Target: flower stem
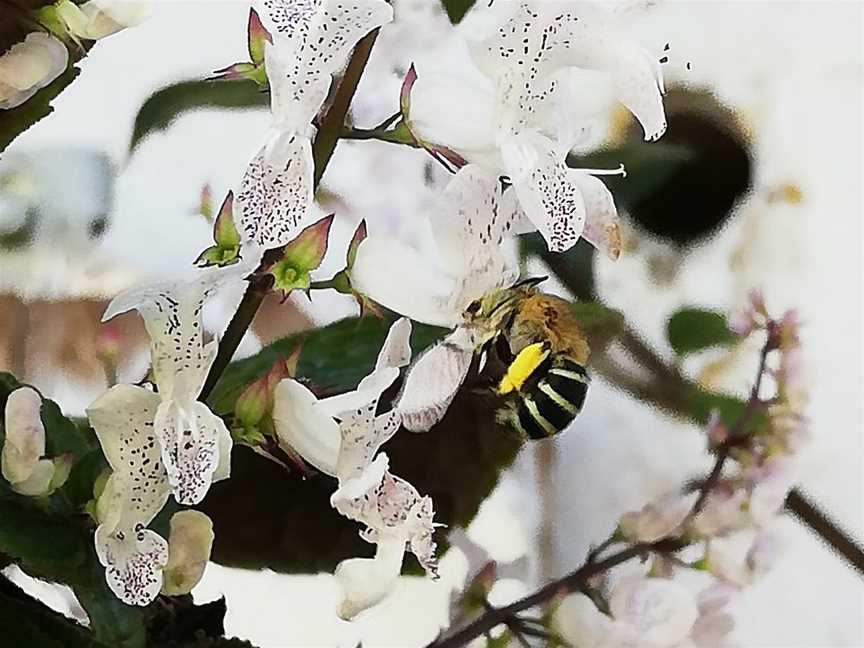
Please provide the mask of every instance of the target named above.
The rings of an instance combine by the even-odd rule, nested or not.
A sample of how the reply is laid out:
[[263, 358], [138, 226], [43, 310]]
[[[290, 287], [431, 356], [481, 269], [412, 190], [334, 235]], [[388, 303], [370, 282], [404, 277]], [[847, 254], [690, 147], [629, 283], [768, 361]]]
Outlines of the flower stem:
[[[602, 352], [595, 355], [592, 363], [605, 378], [644, 401], [652, 403], [662, 409], [689, 416], [682, 396], [687, 394], [690, 389], [688, 382], [675, 367], [670, 365], [628, 327], [619, 338], [622, 347], [650, 376], [650, 380], [639, 380]], [[864, 548], [847, 534], [826, 514], [818, 509], [800, 488], [792, 488], [784, 506], [803, 524], [819, 537], [830, 549], [848, 562], [855, 570], [864, 576]], [[593, 288], [593, 277], [586, 277], [574, 272], [563, 255], [555, 254], [541, 248], [530, 253], [541, 258], [570, 291], [581, 300], [588, 301], [598, 300]], [[760, 384], [754, 385], [748, 409], [752, 410], [752, 394], [758, 395]]]
[[[315, 162], [314, 185], [318, 186], [340, 138], [348, 110], [361, 78], [379, 31], [376, 29], [360, 40], [354, 50], [344, 74], [340, 81], [332, 103], [320, 122], [318, 133], [313, 144], [313, 157]], [[209, 396], [237, 349], [253, 320], [264, 299], [272, 287], [272, 275], [253, 276], [239, 305], [220, 342], [218, 352], [198, 400], [204, 401]], [[265, 267], [279, 257], [280, 249], [266, 251], [260, 267]]]

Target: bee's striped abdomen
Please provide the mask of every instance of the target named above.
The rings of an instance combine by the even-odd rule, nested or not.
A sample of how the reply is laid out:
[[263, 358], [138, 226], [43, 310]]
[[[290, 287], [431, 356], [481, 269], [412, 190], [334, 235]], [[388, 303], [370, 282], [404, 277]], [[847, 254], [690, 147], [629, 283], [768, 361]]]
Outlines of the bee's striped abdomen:
[[520, 393], [514, 418], [514, 422], [519, 432], [532, 439], [540, 439], [555, 435], [568, 426], [582, 409], [590, 382], [584, 367], [569, 360], [557, 357], [552, 366], [528, 391]]

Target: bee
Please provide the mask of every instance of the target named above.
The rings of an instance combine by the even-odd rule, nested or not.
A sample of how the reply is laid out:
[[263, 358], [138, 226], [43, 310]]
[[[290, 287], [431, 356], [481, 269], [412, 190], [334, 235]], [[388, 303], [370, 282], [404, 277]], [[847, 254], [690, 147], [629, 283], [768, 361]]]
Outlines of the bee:
[[495, 290], [470, 304], [465, 314], [466, 325], [484, 331], [479, 335], [507, 368], [493, 391], [506, 402], [498, 414], [499, 420], [509, 425], [521, 435], [531, 439], [540, 439], [556, 435], [568, 426], [582, 410], [590, 380], [585, 368], [591, 350], [566, 300], [537, 291], [536, 286], [543, 278], [526, 280], [511, 288]]
[[418, 360], [407, 374], [399, 404], [405, 427], [413, 431], [425, 431], [441, 419], [467, 376], [472, 365], [480, 359], [481, 364], [493, 356], [502, 378], [489, 386], [495, 396], [504, 402], [496, 417], [524, 437], [538, 439], [554, 436], [568, 426], [582, 410], [590, 380], [585, 368], [590, 354], [589, 346], [566, 300], [537, 291], [536, 286], [546, 278], [532, 278], [507, 288], [494, 289], [469, 304], [462, 315], [462, 324]]

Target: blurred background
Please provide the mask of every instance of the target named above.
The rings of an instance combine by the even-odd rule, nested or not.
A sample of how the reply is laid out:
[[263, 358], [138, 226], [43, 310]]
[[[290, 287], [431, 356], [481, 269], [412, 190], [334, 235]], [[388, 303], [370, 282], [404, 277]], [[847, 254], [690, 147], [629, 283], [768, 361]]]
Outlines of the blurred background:
[[[749, 289], [761, 286], [773, 313], [792, 306], [800, 311], [811, 393], [812, 444], [805, 454], [800, 476], [807, 491], [855, 537], [864, 540], [864, 442], [862, 428], [862, 4], [854, 2], [666, 2], [632, 21], [633, 34], [655, 52], [670, 44], [667, 72], [669, 131], [657, 146], [685, 145], [696, 151], [651, 193], [638, 192], [639, 173], [653, 174], [661, 162], [634, 160], [618, 200], [628, 213], [624, 253], [617, 263], [594, 259], [593, 290], [621, 312], [664, 358], [675, 358], [664, 333], [669, 314], [688, 304], [725, 311], [743, 306]], [[211, 243], [211, 224], [201, 215], [202, 191], [218, 201], [238, 180], [270, 122], [267, 110], [205, 110], [185, 114], [129, 151], [136, 114], [151, 93], [173, 82], [204, 77], [245, 57], [248, 3], [160, 2], [150, 20], [98, 43], [82, 63], [82, 75], [55, 100], [55, 112], [20, 136], [0, 158], [0, 370], [10, 370], [77, 415], [112, 381], [140, 379], [147, 365], [144, 330], [136, 316], [98, 325], [106, 301], [126, 287], [192, 273], [192, 260]], [[622, 514], [671, 489], [705, 468], [704, 439], [695, 428], [660, 414], [598, 377], [579, 422], [556, 440], [526, 447], [464, 536], [444, 558], [441, 583], [405, 576], [396, 595], [351, 625], [335, 618], [338, 588], [330, 575], [291, 576], [210, 565], [195, 600], [227, 597], [226, 631], [262, 646], [408, 646], [429, 642], [446, 621], [451, 588], [459, 587], [480, 550], [508, 567], [492, 598], [499, 604], [581, 564], [590, 545], [606, 537]], [[799, 524], [787, 517], [780, 530], [786, 547], [773, 572], [744, 593], [736, 609], [735, 640], [742, 646], [864, 646], [864, 583]], [[424, 247], [431, 239], [425, 220], [411, 217], [428, 209], [447, 176], [421, 152], [376, 142], [340, 143], [318, 199], [338, 216], [322, 278], [342, 268], [345, 244], [360, 219]], [[413, 60], [421, 71], [454, 60], [453, 27], [434, 0], [396, 0], [396, 22], [383, 31], [355, 101], [351, 118], [362, 127], [377, 123], [395, 111], [402, 75]], [[269, 303], [240, 351], [248, 355], [277, 337], [357, 313], [351, 299], [319, 291], [312, 302], [296, 294], [285, 304]], [[743, 346], [699, 354], [681, 361], [684, 371], [711, 387], [745, 392], [756, 366], [756, 349]], [[595, 144], [625, 148], [636, 132], [620, 111], [612, 108]], [[240, 294], [225, 298], [207, 314], [214, 329], [225, 325]], [[67, 604], [53, 592], [42, 592], [60, 608]], [[531, 272], [548, 273], [537, 260]]]

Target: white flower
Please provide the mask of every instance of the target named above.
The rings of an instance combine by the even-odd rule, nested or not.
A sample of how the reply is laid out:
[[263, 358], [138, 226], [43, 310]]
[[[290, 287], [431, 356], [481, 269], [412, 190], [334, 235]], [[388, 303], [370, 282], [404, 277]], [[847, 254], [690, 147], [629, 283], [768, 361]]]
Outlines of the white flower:
[[61, 0], [55, 6], [57, 14], [65, 24], [69, 32], [73, 37], [90, 40], [97, 40], [111, 35], [128, 27], [137, 26], [152, 14], [152, 3], [148, 0], [91, 0], [78, 5], [69, 0]]
[[708, 495], [700, 512], [694, 519], [692, 523], [692, 529], [701, 536], [709, 538], [724, 535], [750, 526], [751, 520], [747, 512], [747, 494], [742, 490], [731, 490], [727, 487], [722, 488], [716, 488]]
[[154, 429], [154, 418], [160, 402], [159, 396], [144, 388], [130, 385], [117, 385], [98, 398], [87, 410], [87, 416], [98, 438], [112, 472], [99, 499], [98, 507], [100, 522], [95, 535], [96, 550], [100, 561], [106, 568], [106, 579], [111, 590], [124, 602], [131, 605], [148, 605], [162, 588], [162, 570], [168, 559], [168, 547], [164, 539], [146, 527], [164, 506], [170, 494], [171, 489], [162, 459], [161, 447]]
[[433, 501], [428, 497], [421, 497], [412, 485], [388, 471], [388, 457], [382, 453], [358, 476], [340, 482], [340, 487], [331, 498], [331, 504], [343, 515], [366, 525], [360, 536], [365, 540], [377, 545], [376, 557], [369, 559], [349, 559], [338, 566], [335, 574], [343, 588], [343, 601], [340, 607], [340, 616], [348, 619], [381, 601], [394, 587], [400, 574], [403, 556], [406, 549], [413, 553], [429, 576], [437, 578], [436, 546], [433, 537], [435, 527]]
[[670, 580], [658, 578], [646, 578], [623, 582], [615, 587], [610, 598], [610, 610], [615, 620], [628, 626], [639, 640], [641, 646], [674, 646], [684, 641], [688, 636], [699, 614], [697, 605], [692, 594], [684, 587]]
[[691, 630], [690, 637], [692, 644], [701, 648], [717, 648], [726, 645], [726, 641], [734, 627], [734, 619], [726, 608], [738, 593], [738, 588], [727, 583], [716, 583], [699, 593], [697, 600], [699, 615]]
[[633, 541], [650, 543], [655, 542], [676, 532], [689, 513], [698, 495], [694, 493], [686, 496], [676, 493], [661, 498], [655, 502], [649, 502], [638, 512], [630, 512], [623, 515], [620, 521], [620, 528], [625, 537]]
[[730, 540], [723, 538], [711, 540], [706, 551], [706, 561], [710, 572], [721, 581], [739, 587], [743, 587], [751, 584], [771, 570], [782, 550], [782, 546], [779, 536], [772, 530], [763, 530], [756, 535], [746, 550]]
[[164, 581], [162, 592], [168, 595], [189, 594], [201, 579], [210, 556], [214, 537], [212, 521], [203, 513], [193, 510], [186, 510], [174, 514], [171, 519], [168, 546], [169, 557], [164, 569]]
[[110, 588], [125, 603], [146, 606], [159, 593], [163, 584], [162, 571], [168, 560], [168, 544], [160, 535], [146, 528], [172, 493], [180, 504], [199, 504], [213, 481], [229, 478], [232, 438], [223, 421], [197, 400], [217, 350], [216, 340], [205, 345], [201, 313], [205, 300], [220, 283], [244, 274], [256, 260], [250, 259], [229, 268], [202, 271], [190, 282], [158, 284], [121, 293], [108, 305], [102, 321], [133, 309], [140, 312], [150, 339], [152, 371], [158, 393], [136, 385], [115, 385], [101, 396], [85, 411], [113, 472], [97, 504], [100, 521], [95, 538], [97, 552]]
[[791, 456], [779, 455], [770, 459], [763, 465], [749, 472], [748, 477], [754, 483], [750, 494], [749, 513], [755, 524], [762, 525], [766, 523], [776, 515], [784, 504], [789, 492], [797, 480], [797, 472], [794, 460]]
[[[103, 321], [135, 308], [140, 312], [150, 338], [152, 370], [158, 391], [158, 396], [141, 387], [123, 387], [125, 396], [133, 399], [136, 416], [145, 411], [172, 490], [178, 503], [191, 505], [201, 502], [213, 480], [227, 478], [230, 467], [231, 436], [223, 421], [197, 400], [217, 350], [215, 339], [205, 345], [201, 312], [205, 300], [219, 282], [244, 271], [234, 265], [230, 271], [218, 270], [201, 273], [197, 279], [183, 283], [168, 283], [124, 292], [111, 301], [103, 317]], [[124, 421], [105, 408], [100, 423], [122, 429]], [[117, 386], [101, 398], [107, 397]]]
[[[372, 372], [360, 382], [354, 391], [318, 400], [307, 387], [292, 379], [282, 380], [275, 389], [273, 415], [275, 429], [280, 443], [300, 454], [303, 459], [324, 473], [342, 479], [356, 476], [371, 462], [379, 447], [397, 431], [399, 423], [394, 414], [390, 413], [375, 416], [379, 398], [393, 383], [399, 375], [399, 367], [407, 365], [410, 359], [411, 322], [403, 317], [392, 325]], [[364, 436], [367, 432], [375, 435], [374, 441]], [[342, 418], [342, 423], [337, 422], [337, 418]]]
[[284, 246], [305, 226], [313, 203], [314, 163], [312, 156], [313, 119], [326, 99], [332, 74], [336, 72], [357, 42], [370, 31], [392, 20], [392, 8], [383, 0], [356, 0], [352, 2], [333, 0], [314, 0], [299, 2], [292, 0], [263, 0], [263, 15], [275, 27], [276, 43], [265, 47], [265, 65], [270, 87], [273, 123], [267, 141], [248, 166], [237, 196], [237, 225], [243, 239], [268, 248]]
[[68, 62], [68, 52], [64, 44], [52, 35], [40, 32], [34, 32], [27, 35], [24, 41], [15, 44], [0, 57], [0, 109], [11, 109], [23, 104], [41, 89], [47, 86], [66, 70]]
[[399, 369], [410, 361], [410, 321], [403, 317], [392, 325], [372, 372], [353, 391], [319, 400], [305, 387], [291, 379], [281, 380], [275, 392], [274, 423], [279, 440], [320, 470], [338, 479], [338, 486], [331, 498], [332, 506], [343, 515], [366, 525], [360, 536], [377, 546], [375, 558], [346, 560], [338, 566], [335, 574], [343, 589], [343, 600], [338, 613], [347, 620], [379, 602], [390, 593], [397, 582], [406, 548], [412, 552], [430, 575], [437, 576], [432, 501], [427, 497], [421, 497], [414, 487], [388, 472], [389, 462], [386, 454], [377, 454], [382, 445], [398, 431], [401, 420], [398, 410], [377, 414], [378, 402], [382, 394], [398, 377]]
[[[621, 250], [615, 203], [602, 182], [592, 177], [605, 172], [567, 168], [564, 157], [582, 137], [584, 129], [572, 125], [580, 109], [567, 100], [569, 96], [584, 97], [592, 91], [572, 91], [569, 86], [584, 77], [573, 73], [574, 69], [601, 71], [610, 77], [614, 95], [642, 122], [648, 140], [658, 139], [667, 128], [661, 98], [662, 82], [659, 66], [646, 51], [623, 35], [617, 16], [600, 3], [531, 2], [498, 2], [492, 9], [476, 11], [468, 22], [482, 28], [466, 35], [476, 64], [491, 83], [487, 89], [473, 81], [470, 90], [462, 91], [463, 82], [456, 79], [449, 90], [438, 80], [434, 91], [420, 85], [415, 96], [412, 92], [410, 127], [422, 140], [451, 148], [470, 161], [480, 163], [509, 176], [527, 216], [546, 239], [550, 251], [565, 251], [582, 236], [614, 258]], [[467, 98], [471, 114], [483, 115], [482, 124], [492, 124], [491, 130], [471, 123], [469, 136], [463, 137], [449, 126], [442, 130], [439, 124], [465, 120], [463, 102], [453, 96]], [[424, 83], [421, 69], [418, 84]]]
[[[473, 329], [462, 327], [464, 311], [472, 302], [496, 289], [512, 286], [519, 274], [501, 249], [506, 236], [522, 228], [522, 216], [515, 203], [513, 190], [502, 191], [498, 180], [475, 165], [467, 165], [455, 175], [444, 192], [440, 211], [433, 223], [440, 260], [436, 263], [424, 263], [417, 253], [397, 240], [370, 236], [360, 244], [352, 273], [352, 286], [375, 301], [412, 319], [441, 326], [457, 327], [454, 332], [419, 358], [409, 371], [397, 405], [407, 430], [426, 431], [443, 416], [466, 376], [475, 351], [484, 342]], [[448, 268], [449, 272], [438, 270], [435, 266]]]
[[36, 391], [29, 387], [22, 387], [12, 391], [7, 400], [4, 414], [5, 438], [2, 449], [2, 474], [9, 482], [13, 490], [21, 495], [34, 496], [47, 495], [60, 485], [68, 475], [69, 465], [65, 458], [59, 457], [54, 460], [43, 458], [46, 448], [45, 430], [41, 418], [42, 399]]
[[614, 621], [608, 616], [599, 611], [590, 598], [581, 593], [573, 593], [564, 598], [557, 610], [555, 616], [555, 624], [559, 633], [568, 643], [576, 648], [593, 648], [597, 646], [608, 645], [609, 639], [614, 632]]
[[669, 648], [686, 645], [699, 614], [696, 601], [689, 591], [673, 581], [659, 578], [645, 578], [621, 582], [614, 587], [609, 601], [611, 617], [599, 611], [588, 597], [580, 593], [571, 594], [564, 599], [556, 614], [555, 622], [563, 638], [576, 648]]

